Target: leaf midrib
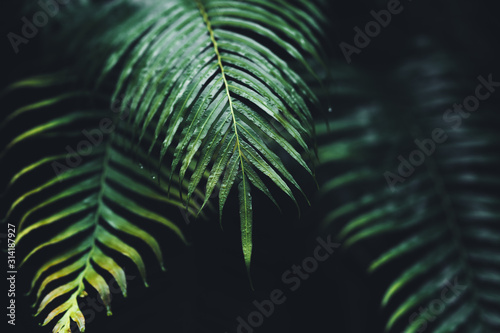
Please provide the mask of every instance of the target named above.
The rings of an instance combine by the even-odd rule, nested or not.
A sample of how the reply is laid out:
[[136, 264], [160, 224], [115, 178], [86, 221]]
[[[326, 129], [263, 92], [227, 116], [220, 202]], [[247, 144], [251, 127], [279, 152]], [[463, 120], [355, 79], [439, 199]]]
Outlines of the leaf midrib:
[[211, 41], [214, 47], [215, 52], [217, 57], [217, 62], [220, 69], [223, 82], [228, 100], [229, 104], [230, 111], [233, 121], [233, 126], [235, 134], [236, 140], [236, 147], [238, 151], [240, 163], [243, 179], [245, 176], [243, 160], [243, 154], [241, 148], [240, 140], [237, 127], [238, 123], [237, 122], [232, 99], [229, 87], [230, 87], [225, 73], [225, 69], [222, 61], [222, 57], [219, 50], [217, 41], [215, 37], [214, 29], [213, 29], [207, 12], [201, 0], [195, 0], [197, 4], [201, 14], [209, 32]]
[[[239, 125], [237, 121], [233, 103], [230, 91], [230, 86], [227, 79], [222, 61], [222, 57], [219, 50], [217, 41], [207, 12], [201, 0], [195, 0], [208, 30], [217, 58], [217, 62], [220, 69], [226, 93], [233, 122], [234, 134], [236, 138], [235, 148], [238, 150], [239, 161], [241, 170], [241, 178], [243, 195], [240, 195], [240, 201], [243, 206], [244, 212], [240, 212], [240, 226], [242, 234], [242, 241], [243, 253], [246, 265], [248, 276], [250, 270], [251, 250], [249, 254], [247, 249], [250, 235], [248, 234], [251, 229], [252, 223], [250, 215], [249, 190], [247, 187], [248, 185], [246, 180], [244, 162], [243, 160], [244, 156], [242, 151], [240, 139], [237, 126]], [[250, 283], [252, 290], [253, 288], [250, 278]]]
[[[70, 297], [77, 303], [76, 299], [85, 289], [85, 285], [83, 281], [88, 270], [91, 265], [91, 259], [93, 255], [94, 250], [96, 247], [96, 238], [97, 230], [99, 227], [99, 219], [101, 215], [101, 210], [103, 205], [103, 201], [104, 191], [106, 184], [106, 180], [109, 168], [109, 162], [111, 153], [112, 145], [112, 141], [114, 136], [112, 132], [106, 143], [103, 159], [103, 167], [101, 176], [98, 185], [100, 189], [98, 195], [96, 202], [97, 206], [96, 211], [94, 215], [92, 238], [89, 252], [85, 253], [86, 259], [83, 270], [76, 279], [78, 280], [78, 288]], [[65, 315], [69, 313], [67, 311]]]

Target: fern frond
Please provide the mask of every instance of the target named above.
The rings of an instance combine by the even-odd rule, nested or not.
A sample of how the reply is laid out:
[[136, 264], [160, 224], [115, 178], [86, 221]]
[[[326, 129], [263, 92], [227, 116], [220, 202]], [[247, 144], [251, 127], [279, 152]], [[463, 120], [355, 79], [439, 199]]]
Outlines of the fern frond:
[[[183, 183], [164, 168], [152, 177], [150, 170], [159, 170], [158, 163], [141, 150], [132, 151], [132, 128], [124, 121], [120, 121], [117, 113], [105, 108], [107, 98], [94, 97], [92, 103], [88, 103], [90, 93], [67, 93], [20, 108], [4, 121], [3, 128], [36, 113], [43, 121], [19, 134], [8, 144], [1, 155], [4, 161], [20, 151], [26, 152], [22, 145], [44, 144], [44, 152], [55, 152], [32, 158], [28, 165], [16, 172], [8, 185], [7, 194], [12, 193], [12, 200], [5, 219], [18, 226], [16, 242], [20, 249], [30, 248], [19, 266], [35, 260], [41, 263], [32, 280], [30, 293], [36, 292], [36, 316], [43, 312], [62, 295], [66, 300], [48, 313], [43, 326], [60, 316], [52, 332], [70, 332], [71, 321], [76, 322], [81, 332], [85, 330], [85, 321], [78, 304], [78, 298], [87, 295], [87, 283], [97, 290], [110, 315], [110, 291], [108, 285], [108, 275], [116, 280], [124, 296], [127, 296], [127, 283], [124, 268], [116, 261], [123, 256], [135, 264], [146, 286], [146, 266], [142, 255], [130, 239], [140, 241], [153, 252], [164, 271], [163, 257], [159, 239], [146, 229], [148, 225], [157, 225], [169, 228], [182, 242], [186, 241], [181, 229], [166, 216], [164, 209], [171, 207], [186, 209], [180, 193], [188, 190], [188, 182]], [[74, 136], [77, 140], [72, 153], [65, 152], [64, 144], [54, 140], [65, 135]], [[191, 214], [196, 214], [201, 206], [192, 200], [186, 207]], [[40, 86], [36, 80], [28, 81], [30, 86]], [[149, 143], [153, 138], [145, 135], [144, 140]], [[172, 180], [169, 192], [167, 188], [168, 178]], [[44, 255], [47, 251], [53, 255], [46, 259]], [[84, 136], [80, 130], [88, 128]], [[162, 211], [158, 211], [158, 206], [163, 207]]]
[[[472, 114], [456, 129], [442, 117], [446, 110], [473, 93], [478, 81], [462, 87], [454, 71], [462, 67], [455, 64], [443, 53], [427, 55], [420, 49], [421, 58], [406, 61], [392, 74], [385, 73], [391, 93], [384, 102], [372, 87], [377, 86], [366, 77], [354, 77], [353, 90], [360, 92], [356, 97], [357, 109], [349, 109], [349, 114], [330, 122], [330, 130], [322, 123], [318, 124], [319, 155], [322, 164], [317, 173], [323, 175], [322, 199], [328, 207], [339, 202], [324, 214], [324, 226], [334, 231], [344, 242], [344, 248], [367, 245], [369, 254], [373, 255], [373, 247], [380, 249], [369, 266], [368, 271], [397, 270], [399, 275], [394, 277], [381, 301], [383, 307], [390, 313], [385, 330], [401, 332], [397, 327], [405, 327], [404, 333], [419, 332], [432, 325], [430, 332], [497, 332], [500, 326], [498, 290], [500, 286], [496, 277], [500, 272], [500, 232], [498, 225], [500, 198], [498, 194], [499, 174], [498, 150], [500, 141], [496, 127], [499, 119], [494, 110], [485, 107]], [[444, 143], [435, 143], [435, 152], [425, 155], [425, 161], [421, 166], [413, 165], [415, 171], [396, 184], [396, 191], [392, 191], [384, 176], [388, 170], [398, 176], [398, 154], [409, 160], [409, 154], [419, 148], [414, 141], [429, 139], [436, 128], [443, 128], [448, 137]], [[448, 301], [441, 300], [444, 293]]]
[[[320, 28], [317, 23], [321, 16], [315, 5], [304, 1], [298, 5], [285, 1], [248, 0], [244, 1], [204, 0], [181, 1], [177, 0], [139, 6], [134, 14], [112, 29], [95, 44], [107, 61], [100, 74], [100, 82], [114, 73], [119, 73], [114, 98], [124, 96], [124, 103], [130, 104], [133, 111], [130, 121], [137, 130], [139, 143], [151, 129], [155, 137], [150, 143], [150, 153], [154, 144], [161, 141], [159, 160], [163, 161], [167, 151], [172, 148], [175, 154], [170, 168], [179, 172], [180, 180], [190, 176], [188, 198], [200, 186], [200, 174], [210, 169], [210, 178], [205, 185], [205, 199], [210, 198], [216, 184], [220, 184], [219, 200], [221, 213], [231, 189], [237, 182], [241, 192], [241, 226], [245, 261], [248, 269], [251, 257], [251, 231], [252, 219], [250, 193], [251, 186], [261, 190], [273, 200], [264, 182], [257, 174], [263, 174], [296, 203], [292, 187], [302, 192], [302, 188], [285, 166], [274, 145], [284, 152], [311, 174], [311, 170], [307, 162], [314, 131], [310, 108], [317, 99], [306, 84], [286, 61], [294, 60], [315, 76], [309, 65], [309, 58], [320, 60], [318, 32]], [[189, 176], [186, 172], [192, 165], [194, 172]]]

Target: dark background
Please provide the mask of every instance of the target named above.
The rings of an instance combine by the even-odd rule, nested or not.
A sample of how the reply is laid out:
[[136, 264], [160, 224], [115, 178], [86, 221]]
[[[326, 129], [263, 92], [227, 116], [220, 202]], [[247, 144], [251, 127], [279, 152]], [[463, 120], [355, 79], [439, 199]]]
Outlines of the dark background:
[[[95, 311], [95, 318], [87, 325], [87, 332], [236, 332], [237, 316], [245, 318], [255, 309], [251, 302], [268, 299], [271, 291], [278, 288], [285, 291], [286, 302], [276, 308], [275, 312], [256, 332], [338, 332], [342, 333], [383, 332], [386, 318], [377, 304], [387, 284], [385, 275], [367, 275], [364, 270], [367, 253], [362, 248], [348, 254], [341, 251], [334, 254], [307, 279], [296, 292], [291, 292], [281, 279], [282, 274], [293, 265], [312, 255], [316, 243], [318, 219], [313, 207], [304, 206], [300, 221], [293, 205], [285, 200], [282, 214], [264, 198], [256, 197], [254, 205], [254, 255], [252, 265], [252, 275], [255, 291], [250, 290], [240, 249], [238, 219], [235, 201], [229, 201], [221, 231], [216, 217], [208, 220], [192, 220], [185, 229], [192, 245], [184, 248], [176, 241], [162, 243], [168, 272], [162, 273], [153, 261], [149, 262], [149, 289], [143, 286], [135, 268], [129, 265], [127, 273], [130, 277], [128, 299], [113, 293], [113, 317], [106, 317], [105, 312]], [[362, 68], [391, 68], [404, 57], [410, 56], [409, 42], [419, 36], [427, 36], [459, 59], [466, 59], [470, 70], [478, 73], [492, 73], [498, 66], [499, 21], [497, 3], [493, 1], [414, 0], [402, 2], [404, 9], [359, 55], [354, 54], [351, 66]], [[22, 1], [3, 1], [1, 5], [0, 88], [36, 70], [44, 72], [45, 68], [38, 68], [33, 59], [45, 52], [57, 54], [58, 50], [44, 50], [41, 44], [43, 39], [37, 36], [26, 45], [21, 45], [19, 54], [14, 54], [6, 37], [7, 32], [20, 30]], [[335, 62], [344, 62], [338, 45], [342, 40], [353, 45], [354, 26], [362, 27], [371, 20], [370, 11], [386, 8], [386, 1], [332, 1], [328, 6], [327, 16], [331, 22], [328, 58]], [[16, 330], [9, 326], [7, 332], [50, 332], [52, 323], [42, 329], [35, 324], [43, 318], [34, 319], [29, 304], [33, 299], [21, 296], [29, 284], [29, 273], [18, 273], [16, 300], [17, 307]], [[9, 111], [10, 101], [0, 103], [1, 120]], [[2, 173], [9, 168], [9, 161], [1, 160], [0, 167]], [[314, 186], [310, 181], [309, 196], [314, 198]]]

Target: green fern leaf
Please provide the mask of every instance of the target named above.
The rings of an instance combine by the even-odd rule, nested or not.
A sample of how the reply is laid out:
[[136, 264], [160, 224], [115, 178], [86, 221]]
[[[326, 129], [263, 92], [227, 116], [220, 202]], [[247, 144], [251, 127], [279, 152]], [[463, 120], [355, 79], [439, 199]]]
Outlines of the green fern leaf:
[[[245, 205], [241, 215], [241, 224], [246, 226], [243, 248], [246, 265], [250, 265], [251, 241], [248, 232], [252, 223], [249, 189], [253, 186], [273, 198], [256, 171], [266, 176], [296, 203], [292, 188], [302, 192], [301, 187], [287, 170], [282, 160], [271, 147], [276, 145], [311, 174], [307, 161], [314, 129], [309, 107], [318, 100], [301, 78], [285, 60], [296, 61], [313, 75], [308, 58], [320, 59], [318, 34], [321, 15], [314, 5], [307, 2], [300, 2], [300, 6], [284, 1], [248, 0], [244, 1], [204, 0], [181, 1], [177, 0], [139, 6], [134, 14], [112, 29], [95, 44], [107, 61], [100, 73], [99, 82], [103, 82], [114, 73], [119, 72], [114, 97], [124, 96], [124, 103], [131, 105], [132, 113], [130, 121], [137, 130], [139, 143], [151, 129], [154, 133], [149, 152], [158, 141], [163, 145], [158, 159], [162, 162], [167, 151], [172, 148], [175, 154], [170, 169], [179, 171], [180, 180], [190, 176], [188, 198], [200, 185], [200, 176], [211, 166], [210, 178], [205, 186], [205, 199], [209, 199], [216, 184], [220, 184], [219, 201], [221, 214], [229, 193], [238, 178], [243, 185], [240, 205]], [[192, 167], [194, 172], [189, 176], [186, 171]]]
[[[339, 203], [324, 213], [323, 225], [344, 241], [344, 248], [368, 246], [369, 256], [374, 254], [372, 247], [380, 249], [367, 269], [371, 272], [397, 269], [400, 273], [391, 282], [380, 303], [390, 313], [385, 330], [398, 332], [397, 327], [405, 327], [404, 333], [420, 332], [426, 327], [432, 325], [430, 332], [496, 332], [500, 326], [498, 288], [499, 243], [500, 237], [496, 224], [500, 215], [498, 190], [498, 130], [490, 125], [498, 122], [498, 115], [487, 108], [470, 115], [457, 130], [453, 130], [443, 119], [443, 114], [450, 106], [471, 93], [452, 80], [455, 68], [461, 68], [441, 52], [420, 58], [405, 61], [393, 74], [384, 72], [391, 88], [388, 103], [378, 102], [381, 98], [372, 87], [378, 86], [369, 77], [344, 70], [347, 78], [356, 82], [346, 86], [337, 98], [347, 103], [355, 96], [357, 108], [349, 109], [349, 114], [327, 124], [318, 123], [319, 156], [322, 164], [317, 173], [323, 175], [322, 197], [328, 208], [333, 201]], [[397, 155], [405, 157], [417, 148], [413, 140], [431, 138], [435, 128], [445, 128], [448, 138], [444, 143], [435, 143], [436, 150], [402, 182], [398, 182], [396, 192], [392, 191], [383, 175], [388, 171], [398, 174]], [[420, 308], [433, 309], [433, 313], [419, 311]], [[455, 296], [450, 285], [457, 284]], [[447, 303], [441, 299], [443, 294], [447, 295]], [[393, 96], [396, 89], [398, 97]]]
[[[30, 293], [36, 292], [36, 316], [47, 310], [55, 300], [62, 296], [67, 299], [49, 312], [42, 325], [46, 325], [60, 315], [53, 332], [69, 332], [72, 321], [76, 322], [81, 332], [85, 331], [85, 320], [78, 304], [78, 298], [87, 295], [86, 283], [90, 284], [99, 294], [107, 310], [107, 314], [111, 315], [110, 292], [104, 271], [116, 280], [124, 296], [127, 296], [127, 283], [124, 269], [115, 260], [122, 256], [127, 257], [135, 264], [146, 286], [146, 268], [142, 254], [121, 235], [134, 238], [140, 241], [153, 252], [164, 271], [163, 256], [158, 239], [145, 229], [144, 223], [152, 223], [169, 228], [183, 242], [187, 242], [179, 227], [154, 209], [154, 203], [167, 207], [186, 208], [181, 199], [181, 191], [188, 191], [188, 182], [182, 183], [164, 168], [152, 179], [149, 169], [158, 170], [160, 166], [140, 149], [132, 153], [132, 130], [130, 126], [104, 107], [106, 99], [96, 97], [92, 103], [103, 106], [82, 106], [75, 109], [93, 95], [86, 93], [66, 93], [19, 109], [1, 125], [5, 127], [22, 120], [22, 116], [43, 115], [43, 121], [15, 137], [6, 147], [1, 155], [4, 160], [13, 156], [20, 145], [70, 135], [84, 124], [100, 125], [87, 133], [94, 133], [95, 145], [77, 146], [82, 163], [69, 167], [65, 159], [71, 155], [58, 153], [34, 160], [11, 178], [7, 193], [16, 193], [16, 187], [23, 188], [23, 181], [34, 175], [40, 174], [35, 183], [30, 183], [25, 193], [15, 195], [6, 215], [6, 220], [18, 226], [16, 241], [17, 246], [30, 249], [21, 262], [20, 267], [37, 258], [47, 250], [59, 249], [60, 253], [42, 261], [31, 283]], [[50, 77], [28, 80], [13, 85], [14, 89], [61, 84]], [[187, 210], [195, 215], [201, 206], [194, 201], [188, 203]], [[74, 110], [59, 115], [57, 110], [65, 107], [64, 102], [70, 102]], [[33, 241], [33, 235], [47, 235], [40, 240]], [[173, 179], [168, 192], [167, 179]], [[76, 137], [86, 139], [80, 132]], [[145, 136], [145, 140], [152, 141], [151, 136]], [[32, 242], [39, 243], [33, 247]]]

